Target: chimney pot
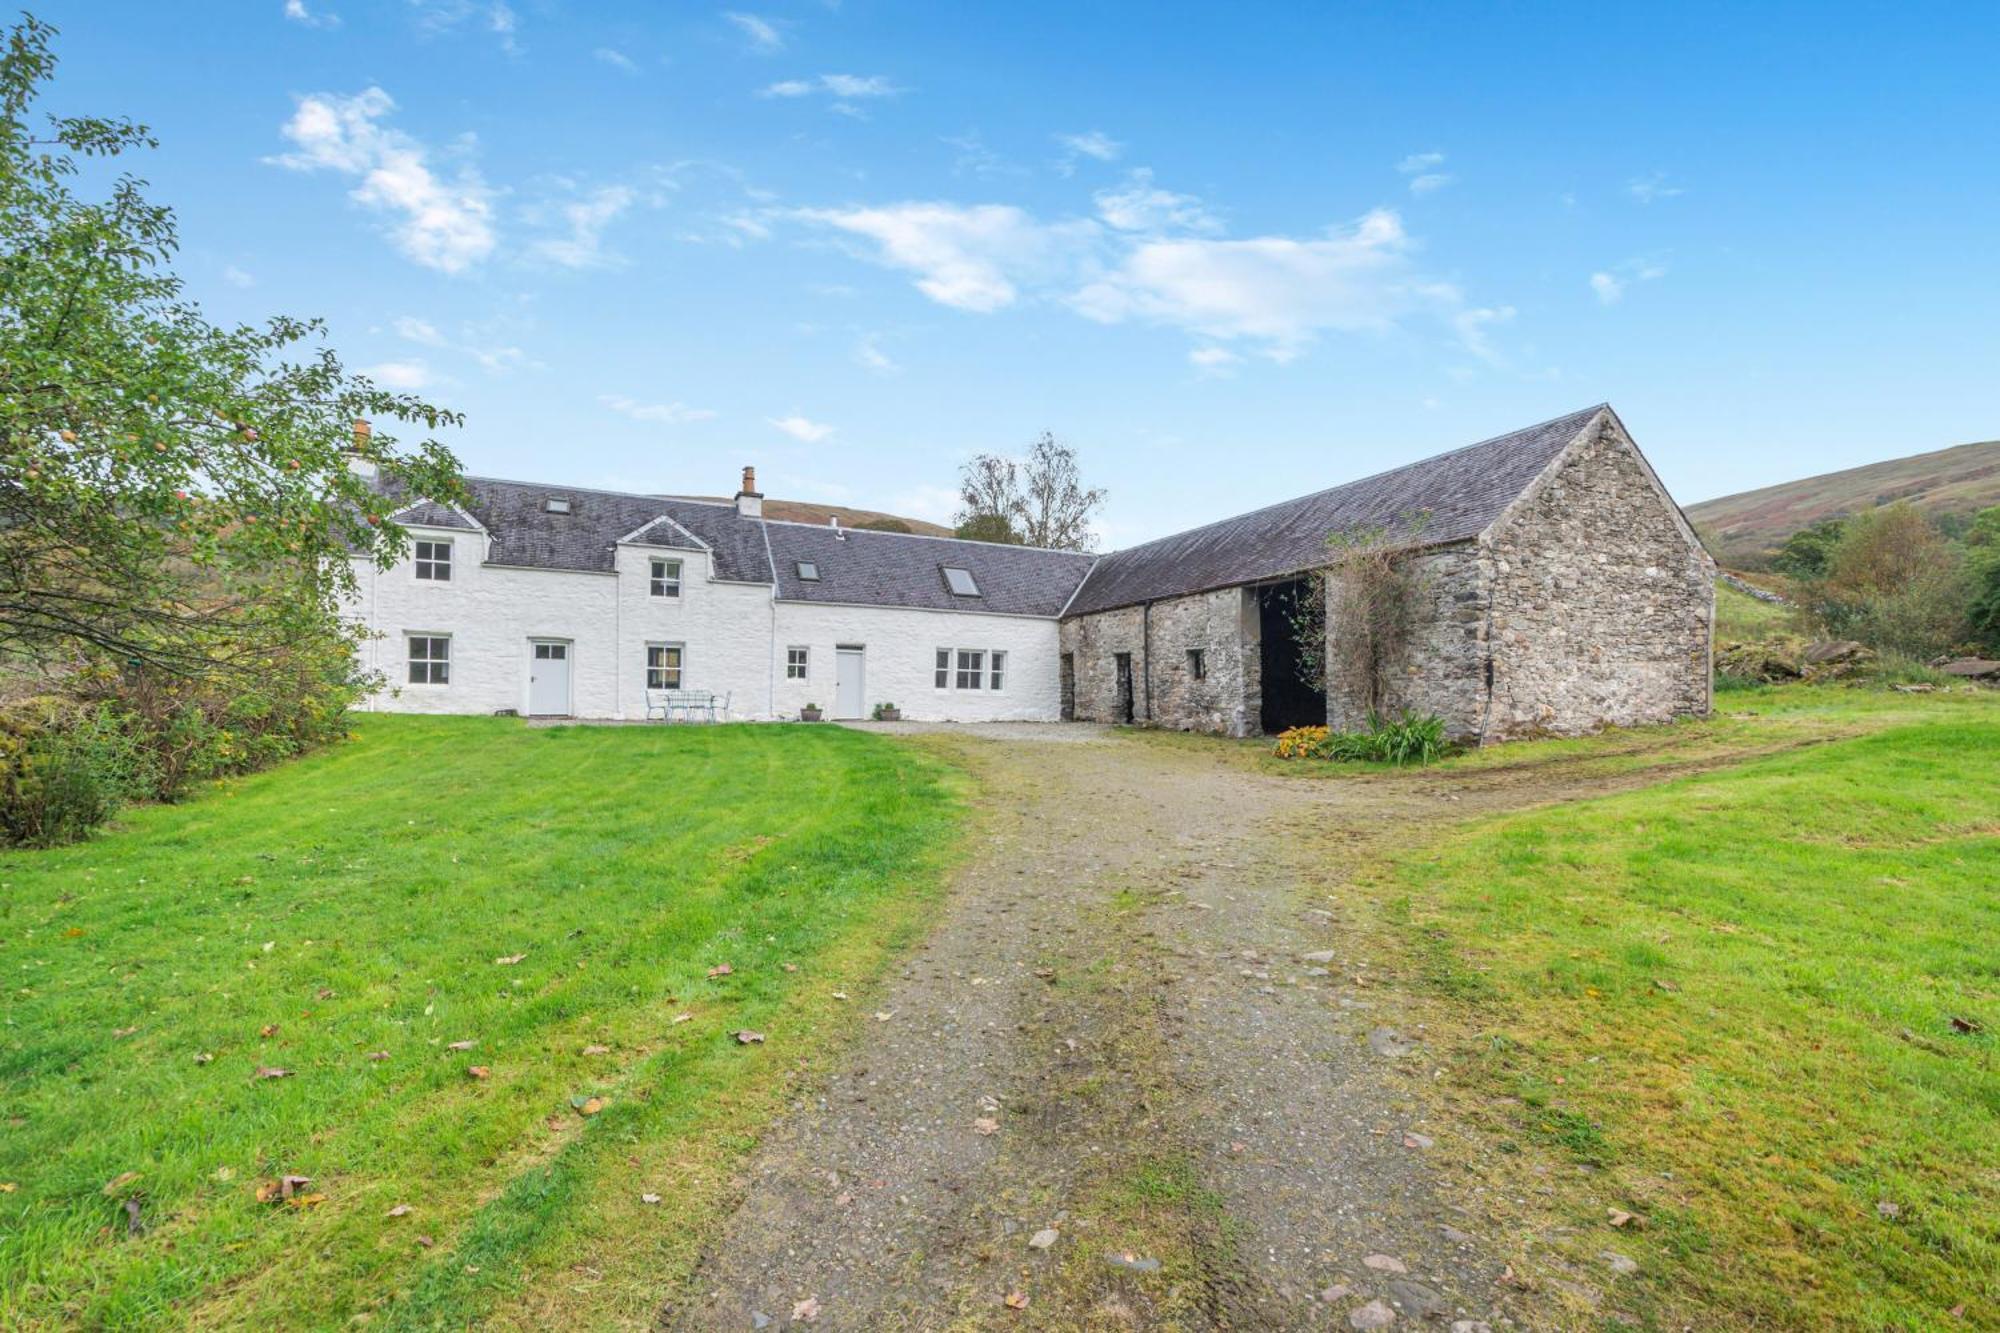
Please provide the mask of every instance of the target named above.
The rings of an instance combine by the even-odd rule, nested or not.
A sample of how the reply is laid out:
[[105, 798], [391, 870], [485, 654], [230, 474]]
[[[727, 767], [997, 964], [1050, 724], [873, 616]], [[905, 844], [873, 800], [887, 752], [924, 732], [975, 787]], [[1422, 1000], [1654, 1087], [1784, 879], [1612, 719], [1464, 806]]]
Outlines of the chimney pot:
[[745, 466], [742, 471], [742, 479], [741, 490], [745, 493], [756, 493], [756, 479], [754, 466]]
[[372, 435], [372, 425], [366, 418], [355, 418], [352, 424], [354, 442], [357, 448], [365, 446]]
[[735, 498], [737, 509], [740, 515], [747, 517], [762, 517], [762, 495], [756, 489], [755, 470], [753, 466], [744, 466], [742, 474], [742, 486]]

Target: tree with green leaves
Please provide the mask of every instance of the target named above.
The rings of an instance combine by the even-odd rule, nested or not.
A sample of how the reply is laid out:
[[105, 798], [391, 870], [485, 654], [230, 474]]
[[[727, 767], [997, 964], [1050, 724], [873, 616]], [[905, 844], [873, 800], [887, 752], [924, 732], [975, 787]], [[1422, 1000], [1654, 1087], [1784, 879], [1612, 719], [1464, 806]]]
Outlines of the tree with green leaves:
[[272, 648], [339, 631], [338, 599], [354, 585], [349, 554], [389, 563], [405, 549], [406, 536], [389, 518], [399, 503], [347, 465], [357, 445], [393, 491], [444, 498], [457, 494], [457, 462], [432, 438], [404, 449], [386, 424], [409, 423], [428, 433], [460, 419], [410, 395], [387, 392], [343, 368], [318, 321], [281, 317], [227, 328], [208, 322], [170, 266], [179, 243], [172, 210], [145, 198], [144, 181], [120, 172], [97, 198], [78, 191], [119, 157], [157, 145], [148, 130], [127, 120], [35, 113], [54, 73], [53, 28], [28, 16], [9, 31], [0, 65], [0, 654], [17, 663], [116, 665], [179, 676], [255, 669]]

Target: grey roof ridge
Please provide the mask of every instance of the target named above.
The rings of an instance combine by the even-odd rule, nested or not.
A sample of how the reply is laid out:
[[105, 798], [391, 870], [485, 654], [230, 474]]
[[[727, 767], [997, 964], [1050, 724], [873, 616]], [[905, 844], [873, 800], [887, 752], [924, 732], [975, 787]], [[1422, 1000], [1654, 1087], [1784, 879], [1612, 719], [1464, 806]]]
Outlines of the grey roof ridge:
[[769, 532], [760, 516], [760, 526], [759, 533], [765, 550], [769, 575], [768, 585], [771, 590], [773, 604], [780, 599], [780, 574], [771, 545]]
[[1600, 403], [1588, 408], [1558, 414], [1541, 422], [1503, 432], [1470, 444], [1418, 459], [1315, 491], [1272, 502], [1262, 506], [1161, 536], [1114, 553], [1122, 555], [1170, 541], [1190, 533], [1248, 518], [1362, 484], [1415, 466], [1433, 464], [1510, 436], [1525, 434], [1566, 418], [1590, 413], [1593, 420], [1598, 412], [1609, 410], [1609, 403]]
[[1066, 617], [1071, 607], [1088, 583], [1091, 576], [1095, 571], [1103, 557], [1093, 554], [1091, 566], [1073, 589], [1056, 615], [1056, 619], [1060, 620]]
[[623, 499], [659, 502], [663, 500], [680, 504], [694, 504], [714, 507], [733, 508], [733, 502], [703, 500], [636, 491], [625, 491], [555, 482], [530, 481], [517, 478], [506, 478], [466, 473], [463, 480], [529, 487], [557, 492], [575, 492], [609, 496]]
[[1094, 562], [1097, 557], [1094, 553], [1071, 551], [1059, 548], [1033, 546], [1022, 543], [997, 542], [946, 535], [895, 531], [843, 525], [836, 530], [831, 524], [766, 518], [759, 518], [760, 522], [770, 525], [793, 526], [827, 532], [866, 533], [873, 537], [888, 537], [951, 542], [1016, 550], [1027, 550], [1089, 558]]

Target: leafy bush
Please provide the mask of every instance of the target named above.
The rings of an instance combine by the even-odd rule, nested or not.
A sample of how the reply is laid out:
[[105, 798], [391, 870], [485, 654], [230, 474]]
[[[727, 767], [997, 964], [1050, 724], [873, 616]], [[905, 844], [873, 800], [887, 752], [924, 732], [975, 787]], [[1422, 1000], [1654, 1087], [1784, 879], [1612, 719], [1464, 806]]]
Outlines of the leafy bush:
[[1278, 736], [1274, 753], [1282, 759], [1306, 758], [1350, 762], [1372, 762], [1422, 766], [1436, 761], [1451, 751], [1442, 719], [1435, 716], [1404, 714], [1392, 721], [1371, 713], [1367, 731], [1335, 732], [1325, 727], [1297, 727]]
[[107, 707], [85, 707], [64, 699], [39, 698], [16, 704], [0, 716], [0, 839], [10, 844], [41, 847], [61, 845], [81, 840], [126, 801], [146, 797], [154, 783], [149, 758], [118, 714]]

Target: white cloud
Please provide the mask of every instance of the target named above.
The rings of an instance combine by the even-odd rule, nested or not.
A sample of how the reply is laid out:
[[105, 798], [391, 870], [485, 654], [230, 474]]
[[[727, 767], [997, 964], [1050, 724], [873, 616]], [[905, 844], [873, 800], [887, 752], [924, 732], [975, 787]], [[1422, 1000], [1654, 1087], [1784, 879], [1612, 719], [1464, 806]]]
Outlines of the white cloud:
[[1114, 161], [1125, 147], [1101, 131], [1094, 129], [1086, 132], [1074, 134], [1059, 134], [1054, 137], [1055, 142], [1065, 150], [1057, 165], [1058, 172], [1066, 176], [1072, 174], [1079, 159], [1085, 156], [1101, 162]]
[[628, 74], [637, 74], [638, 66], [631, 58], [615, 48], [607, 47], [597, 47], [592, 53], [594, 59]]
[[950, 524], [961, 501], [960, 493], [954, 488], [932, 485], [920, 485], [890, 496], [887, 504], [893, 512], [941, 524]]
[[1407, 155], [1397, 163], [1396, 171], [1410, 178], [1408, 184], [1411, 193], [1419, 196], [1433, 193], [1451, 183], [1454, 178], [1451, 174], [1436, 170], [1446, 159], [1442, 152], [1432, 151]]
[[1656, 171], [1646, 176], [1628, 181], [1627, 193], [1640, 204], [1649, 204], [1658, 200], [1680, 196], [1684, 191], [1682, 187], [1669, 184], [1667, 174], [1663, 171]]
[[539, 259], [568, 268], [588, 268], [612, 266], [623, 261], [619, 257], [604, 250], [602, 240], [603, 230], [633, 205], [637, 196], [631, 188], [621, 185], [598, 188], [582, 199], [563, 205], [558, 212], [569, 230], [566, 235], [545, 237], [531, 246], [531, 254]]
[[1491, 364], [1499, 364], [1502, 358], [1492, 344], [1487, 332], [1489, 327], [1511, 321], [1516, 312], [1513, 306], [1463, 308], [1452, 315], [1451, 322], [1465, 348], [1475, 356]]
[[429, 32], [449, 32], [465, 27], [480, 28], [496, 37], [502, 49], [509, 54], [518, 54], [519, 47], [515, 37], [518, 26], [518, 16], [504, 0], [410, 0], [419, 28]]
[[1589, 275], [1589, 286], [1601, 304], [1608, 305], [1619, 303], [1633, 284], [1656, 280], [1664, 276], [1667, 270], [1663, 264], [1651, 259], [1633, 259]]
[[338, 27], [342, 21], [338, 15], [330, 12], [315, 13], [308, 6], [305, 0], [285, 0], [283, 11], [286, 18], [309, 27], [328, 29]]
[[645, 403], [623, 395], [605, 394], [598, 397], [599, 403], [613, 411], [637, 421], [659, 424], [679, 424], [715, 419], [719, 414], [712, 410], [691, 408], [680, 402], [664, 403]]
[[495, 247], [490, 191], [473, 167], [463, 166], [452, 180], [443, 179], [431, 167], [427, 148], [403, 132], [379, 124], [396, 105], [379, 86], [349, 97], [320, 93], [299, 98], [295, 114], [280, 131], [298, 150], [267, 160], [296, 171], [331, 170], [360, 180], [349, 196], [367, 208], [399, 217], [389, 230], [397, 249], [413, 261], [449, 273], [459, 273], [486, 258]]
[[442, 333], [428, 321], [412, 316], [399, 316], [392, 322], [392, 326], [398, 335], [409, 341], [432, 347], [443, 347], [448, 344]]
[[863, 336], [854, 347], [853, 356], [857, 364], [878, 374], [889, 375], [900, 373], [902, 367], [879, 348], [879, 335], [869, 334]]
[[830, 109], [849, 115], [861, 115], [860, 109], [852, 104], [859, 100], [893, 97], [904, 91], [882, 75], [861, 76], [849, 74], [822, 74], [812, 78], [784, 80], [768, 85], [758, 92], [761, 97], [794, 99], [824, 94], [836, 99]]
[[399, 391], [419, 391], [431, 382], [431, 373], [426, 363], [421, 360], [390, 361], [363, 368], [360, 373], [381, 387]]
[[225, 267], [222, 273], [223, 280], [233, 287], [242, 288], [248, 288], [254, 285], [255, 279], [250, 273], [233, 264]]
[[833, 426], [812, 421], [802, 415], [795, 414], [781, 418], [766, 418], [770, 425], [798, 441], [809, 444], [824, 440], [836, 430]]
[[793, 216], [875, 242], [874, 261], [916, 274], [916, 287], [935, 302], [959, 309], [984, 312], [1006, 307], [1017, 299], [1020, 282], [1048, 280], [1068, 265], [1077, 242], [1096, 229], [1089, 223], [1050, 227], [1015, 206], [994, 204], [963, 206], [942, 202], [907, 202], [870, 208], [801, 210]]
[[752, 49], [762, 52], [775, 52], [784, 46], [785, 38], [777, 24], [759, 15], [741, 12], [726, 12], [721, 16], [739, 30], [748, 41]]
[[1169, 230], [1218, 231], [1221, 225], [1207, 212], [1199, 198], [1166, 190], [1154, 185], [1151, 169], [1139, 168], [1129, 172], [1123, 187], [1099, 191], [1093, 196], [1099, 217], [1111, 226], [1125, 231], [1154, 232]]
[[1222, 376], [1228, 374], [1233, 368], [1241, 363], [1243, 358], [1235, 352], [1220, 346], [1208, 345], [1191, 349], [1188, 353], [1188, 361], [1206, 376]]
[[1311, 240], [1269, 236], [1240, 240], [1193, 238], [1149, 239], [1135, 246], [1115, 269], [1077, 292], [1072, 303], [1081, 314], [1108, 324], [1136, 318], [1176, 326], [1218, 340], [1243, 339], [1264, 343], [1266, 355], [1285, 361], [1320, 331], [1382, 331], [1415, 308], [1448, 305], [1457, 294], [1451, 289], [1423, 282], [1411, 272], [1406, 258], [1410, 243], [1397, 214], [1378, 208], [1348, 227]]

